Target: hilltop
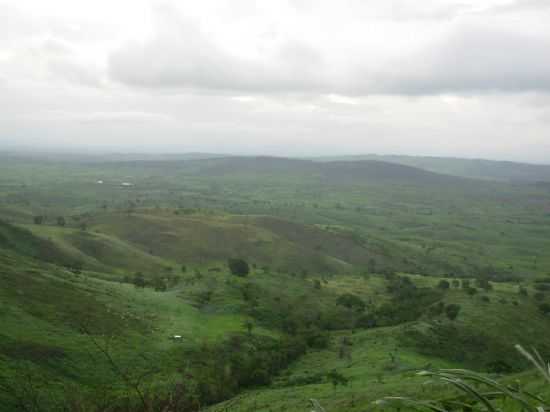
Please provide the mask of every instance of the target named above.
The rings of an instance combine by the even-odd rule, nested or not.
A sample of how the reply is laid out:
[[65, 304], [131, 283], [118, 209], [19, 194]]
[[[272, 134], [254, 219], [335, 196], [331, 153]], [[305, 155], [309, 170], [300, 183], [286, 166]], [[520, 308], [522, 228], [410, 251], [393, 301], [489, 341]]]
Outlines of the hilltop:
[[550, 182], [550, 165], [524, 163], [508, 161], [501, 161], [482, 159], [470, 159], [447, 157], [409, 156], [399, 155], [382, 155], [371, 154], [367, 155], [358, 155], [327, 157], [323, 157], [315, 158], [314, 160], [326, 162], [343, 161], [350, 161], [355, 162], [360, 161], [371, 160], [387, 162], [409, 166], [437, 173], [469, 178], [524, 183]]

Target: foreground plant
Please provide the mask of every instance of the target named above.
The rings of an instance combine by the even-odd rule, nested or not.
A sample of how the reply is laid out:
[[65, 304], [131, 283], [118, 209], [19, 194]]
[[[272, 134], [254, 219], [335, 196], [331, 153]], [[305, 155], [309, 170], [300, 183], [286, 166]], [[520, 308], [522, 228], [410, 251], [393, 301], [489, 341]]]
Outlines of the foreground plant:
[[[403, 397], [386, 397], [374, 403], [382, 406], [390, 404], [397, 406], [405, 406], [413, 409], [437, 412], [447, 412], [459, 410], [501, 412], [499, 405], [502, 401], [509, 399], [516, 403], [518, 410], [529, 412], [542, 412], [550, 410], [550, 406], [545, 400], [538, 396], [520, 389], [519, 387], [502, 383], [475, 372], [461, 369], [443, 369], [436, 371], [420, 371], [417, 375], [428, 377], [452, 386], [459, 390], [460, 396], [439, 400], [419, 400]], [[537, 351], [529, 352], [519, 345], [514, 346], [525, 358], [531, 362], [546, 381], [550, 384], [550, 364], [544, 361]]]

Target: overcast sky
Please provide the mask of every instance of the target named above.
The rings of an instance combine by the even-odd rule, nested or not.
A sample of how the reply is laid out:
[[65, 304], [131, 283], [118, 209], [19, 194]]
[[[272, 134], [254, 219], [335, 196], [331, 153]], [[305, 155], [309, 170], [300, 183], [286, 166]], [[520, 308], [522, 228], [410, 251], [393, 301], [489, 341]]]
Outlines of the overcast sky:
[[166, 1], [144, 0], [0, 0], [0, 148], [43, 148], [68, 151], [187, 152], [191, 151], [283, 155], [318, 155], [384, 153], [478, 157], [550, 163], [550, 0], [236, 0]]

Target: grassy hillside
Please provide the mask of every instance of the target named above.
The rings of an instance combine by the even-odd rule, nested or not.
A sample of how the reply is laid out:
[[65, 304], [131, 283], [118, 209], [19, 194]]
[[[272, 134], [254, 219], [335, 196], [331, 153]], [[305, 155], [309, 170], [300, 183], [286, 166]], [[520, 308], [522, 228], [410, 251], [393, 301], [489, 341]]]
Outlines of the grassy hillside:
[[469, 178], [493, 180], [513, 182], [526, 182], [530, 183], [539, 182], [550, 182], [550, 165], [540, 165], [506, 161], [499, 161], [480, 159], [469, 159], [438, 157], [414, 156], [386, 155], [359, 155], [355, 156], [349, 156], [318, 158], [315, 160], [328, 161], [333, 161], [337, 160], [344, 161], [374, 160], [395, 163], [422, 169], [433, 172]]
[[[392, 394], [428, 397], [452, 392], [442, 387], [420, 391], [412, 372], [427, 365], [470, 368], [512, 379], [524, 379], [525, 361], [514, 353], [513, 344], [534, 345], [548, 358], [550, 269], [550, 193], [546, 187], [464, 179], [380, 161], [322, 163], [292, 159], [232, 157], [219, 159], [87, 162], [11, 158], [2, 163], [0, 178], [0, 323], [0, 399], [17, 411], [16, 401], [32, 393], [51, 411], [70, 394], [73, 404], [84, 405], [102, 400], [114, 408], [129, 402], [133, 412], [143, 410], [141, 395], [147, 394], [161, 411], [167, 398], [183, 393], [181, 410], [194, 410], [214, 403], [213, 410], [307, 410], [307, 398], [316, 398], [331, 411], [365, 410], [372, 400]], [[250, 264], [249, 276], [232, 275], [226, 260], [240, 256]]]
[[[427, 307], [417, 320], [393, 326], [337, 331], [332, 334], [330, 344], [326, 349], [309, 352], [272, 383], [270, 387], [247, 392], [237, 399], [230, 402], [232, 411], [263, 411], [276, 410], [299, 411], [307, 410], [309, 398], [317, 399], [328, 411], [359, 411], [373, 407], [372, 402], [387, 396], [407, 396], [417, 399], [439, 399], [452, 396], [453, 392], [449, 386], [438, 384], [422, 385], [423, 380], [414, 376], [419, 369], [452, 368], [470, 368], [493, 372], [494, 377], [528, 367], [528, 363], [513, 348], [513, 344], [534, 345], [544, 354], [550, 353], [546, 333], [550, 320], [537, 309], [538, 302], [531, 297], [519, 297], [515, 284], [495, 284], [490, 292], [471, 295], [460, 288], [450, 288], [432, 307], [443, 301], [445, 305], [458, 304], [462, 307], [456, 320], [449, 320], [444, 313], [436, 313]], [[326, 288], [349, 290], [346, 285], [365, 300], [374, 299], [381, 290], [376, 285], [383, 281], [375, 276], [368, 279], [354, 278], [340, 278], [329, 283]], [[524, 386], [538, 380], [535, 375], [520, 373], [509, 379]], [[409, 276], [420, 287], [437, 287], [439, 279]], [[212, 407], [212, 411], [223, 411], [226, 403]], [[537, 390], [542, 390], [549, 391], [540, 383]]]

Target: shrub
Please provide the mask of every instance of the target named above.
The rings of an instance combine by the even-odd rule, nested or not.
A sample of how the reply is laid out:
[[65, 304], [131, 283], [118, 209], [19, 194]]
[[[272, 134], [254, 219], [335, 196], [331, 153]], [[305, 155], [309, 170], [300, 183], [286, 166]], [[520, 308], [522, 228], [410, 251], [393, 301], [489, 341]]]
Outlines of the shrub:
[[136, 287], [141, 288], [145, 288], [146, 284], [145, 278], [141, 272], [136, 272], [134, 276], [133, 282], [135, 286]]
[[230, 258], [228, 261], [228, 266], [232, 274], [234, 275], [243, 277], [248, 275], [250, 271], [249, 265], [248, 264], [245, 260], [238, 258]]
[[450, 320], [455, 320], [457, 317], [461, 309], [460, 305], [454, 304], [450, 304], [445, 307], [445, 312], [447, 316]]
[[444, 280], [440, 280], [437, 286], [439, 289], [446, 290], [450, 288], [450, 284], [447, 280], [443, 279]]
[[528, 292], [527, 289], [522, 286], [519, 286], [518, 291], [519, 295], [522, 296], [526, 297], [528, 296]]
[[539, 301], [539, 302], [544, 300], [545, 296], [545, 294], [541, 292], [536, 292], [534, 295], [535, 300]]
[[540, 303], [538, 307], [541, 312], [545, 315], [548, 315], [550, 312], [550, 304], [548, 303]]
[[477, 292], [477, 289], [473, 287], [468, 287], [466, 290], [467, 293], [472, 296], [473, 294], [474, 296]]
[[336, 301], [337, 305], [343, 306], [349, 309], [355, 310], [360, 312], [364, 311], [366, 306], [362, 299], [355, 295], [350, 293], [346, 293], [339, 296]]

